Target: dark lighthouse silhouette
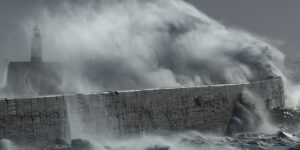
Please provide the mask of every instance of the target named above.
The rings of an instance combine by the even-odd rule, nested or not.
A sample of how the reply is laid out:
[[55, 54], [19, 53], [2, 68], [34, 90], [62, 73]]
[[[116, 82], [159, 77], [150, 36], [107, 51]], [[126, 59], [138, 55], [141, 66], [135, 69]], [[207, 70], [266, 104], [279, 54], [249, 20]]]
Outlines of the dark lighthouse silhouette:
[[31, 58], [29, 62], [9, 62], [8, 67], [7, 80], [5, 89], [4, 87], [4, 92], [9, 96], [31, 96], [48, 95], [59, 94], [61, 93], [60, 86], [62, 84], [61, 75], [61, 63], [57, 62], [44, 62], [42, 55], [42, 35], [39, 26], [35, 25], [33, 29], [33, 32], [31, 46]]
[[43, 59], [42, 61], [42, 38], [41, 34], [40, 29], [36, 24], [33, 29], [33, 34], [31, 46], [31, 62], [36, 63], [42, 63]]

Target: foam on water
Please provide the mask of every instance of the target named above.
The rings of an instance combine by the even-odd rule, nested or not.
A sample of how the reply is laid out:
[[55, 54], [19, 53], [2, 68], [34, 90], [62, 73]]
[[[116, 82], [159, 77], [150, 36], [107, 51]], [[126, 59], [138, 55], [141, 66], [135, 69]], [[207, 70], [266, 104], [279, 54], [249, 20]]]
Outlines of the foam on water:
[[[287, 150], [285, 149], [296, 150], [300, 148], [299, 135], [294, 135], [284, 132], [281, 134], [274, 134], [252, 133], [238, 134], [232, 137], [227, 137], [215, 135], [204, 134], [194, 131], [189, 131], [189, 132], [169, 134], [167, 135], [144, 135], [132, 137], [128, 137], [123, 139], [106, 139], [89, 141], [91, 145], [91, 150], [246, 150], [259, 150], [268, 149]], [[0, 145], [2, 150], [35, 150], [34, 148], [30, 148], [18, 147], [8, 140], [1, 140]], [[86, 150], [84, 149], [78, 149], [78, 147], [74, 147], [69, 150]]]

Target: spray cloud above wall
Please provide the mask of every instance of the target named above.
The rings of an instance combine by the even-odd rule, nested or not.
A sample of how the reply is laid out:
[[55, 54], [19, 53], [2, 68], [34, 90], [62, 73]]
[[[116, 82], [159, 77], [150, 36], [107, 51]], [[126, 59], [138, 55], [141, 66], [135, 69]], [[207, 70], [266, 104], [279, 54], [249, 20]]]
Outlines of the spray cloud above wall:
[[[281, 76], [286, 80], [283, 74], [284, 56], [277, 48], [268, 43], [266, 39], [249, 33], [240, 29], [226, 27], [186, 2], [179, 0], [168, 1], [162, 0], [148, 0], [104, 1], [91, 1], [84, 3], [71, 3], [63, 1], [58, 12], [45, 8], [40, 10], [40, 18], [35, 18], [41, 26], [44, 37], [43, 41], [44, 55], [45, 59], [66, 62], [62, 88], [66, 92], [93, 92], [101, 90], [115, 90], [138, 89], [201, 85], [212, 84], [235, 83], [254, 81], [277, 76]], [[24, 24], [24, 28], [30, 36], [33, 19], [27, 19]]]

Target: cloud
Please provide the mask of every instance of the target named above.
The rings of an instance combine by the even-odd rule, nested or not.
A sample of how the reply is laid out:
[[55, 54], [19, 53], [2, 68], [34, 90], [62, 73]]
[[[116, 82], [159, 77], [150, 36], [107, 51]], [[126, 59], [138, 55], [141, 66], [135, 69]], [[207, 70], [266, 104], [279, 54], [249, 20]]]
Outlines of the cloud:
[[[228, 28], [216, 21], [186, 2], [178, 0], [173, 1], [155, 0], [148, 1], [144, 0], [133, 0], [129, 1], [102, 1], [86, 3], [82, 5], [67, 2], [61, 3], [59, 13], [47, 8], [40, 11], [41, 17], [37, 19], [41, 25], [44, 38], [45, 57], [49, 60], [58, 60], [68, 62], [65, 75], [63, 88], [67, 91], [84, 92], [102, 90], [135, 89], [185, 86], [209, 84], [235, 83], [253, 81], [263, 79], [276, 75], [282, 75], [281, 69], [283, 65], [284, 55], [277, 49], [261, 38], [239, 29]], [[32, 19], [27, 19], [24, 24], [28, 37], [31, 33]]]
[[[4, 47], [8, 47], [13, 51], [5, 50], [0, 53], [16, 53], [15, 57], [19, 57], [23, 60], [28, 60], [30, 52], [30, 39], [34, 22], [40, 22], [43, 38], [43, 55], [46, 61], [64, 61], [64, 71], [61, 75], [63, 79], [62, 90], [67, 93], [92, 92], [103, 90], [120, 90], [188, 86], [246, 82], [264, 79], [275, 76], [281, 76], [287, 82], [284, 73], [284, 55], [273, 45], [274, 40], [261, 37], [240, 29], [227, 27], [203, 13], [187, 2], [178, 0], [99, 0], [79, 1], [75, 0], [63, 1], [39, 1], [32, 0], [18, 4], [14, 1], [1, 1], [9, 6], [18, 6], [17, 11], [2, 16], [10, 16], [9, 20], [22, 28], [15, 32], [7, 32], [6, 35], [20, 34], [19, 38], [26, 41], [14, 40], [15, 48], [8, 46], [9, 42], [4, 42]], [[24, 8], [28, 8], [25, 14], [21, 12]]]

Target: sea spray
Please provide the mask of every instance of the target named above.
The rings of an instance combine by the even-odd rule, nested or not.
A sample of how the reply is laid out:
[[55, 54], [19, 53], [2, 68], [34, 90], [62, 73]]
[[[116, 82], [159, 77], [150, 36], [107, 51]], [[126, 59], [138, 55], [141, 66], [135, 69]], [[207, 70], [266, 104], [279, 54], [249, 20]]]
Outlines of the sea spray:
[[114, 133], [120, 132], [115, 130], [111, 127], [117, 126], [117, 122], [113, 122], [116, 120], [107, 120], [110, 114], [106, 112], [106, 108], [105, 108], [102, 100], [97, 98], [93, 99], [94, 95], [79, 95], [81, 94], [73, 96], [66, 96], [65, 99], [67, 110], [68, 129], [67, 140], [70, 141], [73, 139], [86, 139], [90, 141], [99, 140], [107, 138], [116, 137], [121, 136]]
[[[64, 92], [80, 93], [109, 90], [139, 89], [168, 87], [189, 86], [210, 84], [237, 83], [262, 80], [274, 76], [285, 76], [282, 72], [284, 56], [278, 49], [259, 37], [238, 29], [226, 27], [186, 2], [179, 0], [168, 1], [162, 0], [155, 0], [147, 1], [143, 0], [121, 1], [114, 0], [109, 2], [103, 1], [96, 2], [92, 1], [83, 6], [65, 2], [60, 13], [54, 13], [47, 9], [41, 12], [40, 24], [47, 38], [44, 42], [45, 51], [49, 54], [48, 59], [58, 59], [67, 63], [63, 77], [63, 84], [62, 88]], [[25, 22], [26, 26], [31, 24]], [[56, 57], [51, 57], [54, 53]]]
[[255, 93], [252, 92], [248, 90], [245, 90], [244, 95], [245, 93], [245, 98], [249, 100], [250, 103], [254, 105], [255, 108], [254, 109], [255, 113], [257, 114], [261, 121], [259, 126], [257, 126], [253, 127], [257, 129], [256, 133], [257, 132], [269, 134], [273, 134], [280, 130], [279, 129], [271, 120], [270, 112], [269, 110], [273, 108], [267, 108], [267, 102], [261, 97]]
[[0, 150], [21, 150], [16, 144], [11, 141], [7, 139], [1, 139], [0, 142]]
[[[105, 0], [95, 1], [90, 0], [83, 3], [71, 3], [65, 1], [59, 4], [59, 11], [54, 11], [47, 8], [40, 10], [41, 18], [35, 18], [40, 25], [45, 36], [44, 43], [45, 60], [51, 60], [62, 61], [64, 67], [60, 77], [63, 83], [59, 88], [64, 93], [87, 93], [106, 90], [142, 89], [151, 88], [172, 87], [230, 83], [248, 82], [262, 80], [276, 76], [280, 76], [284, 81], [287, 99], [286, 106], [291, 107], [298, 105], [299, 96], [294, 85], [290, 84], [285, 72], [284, 55], [266, 39], [236, 28], [226, 27], [186, 2], [179, 0], [168, 1], [162, 0], [139, 0], [123, 1], [113, 0], [109, 2]], [[31, 35], [32, 19], [27, 19], [23, 25], [26, 32]]]

